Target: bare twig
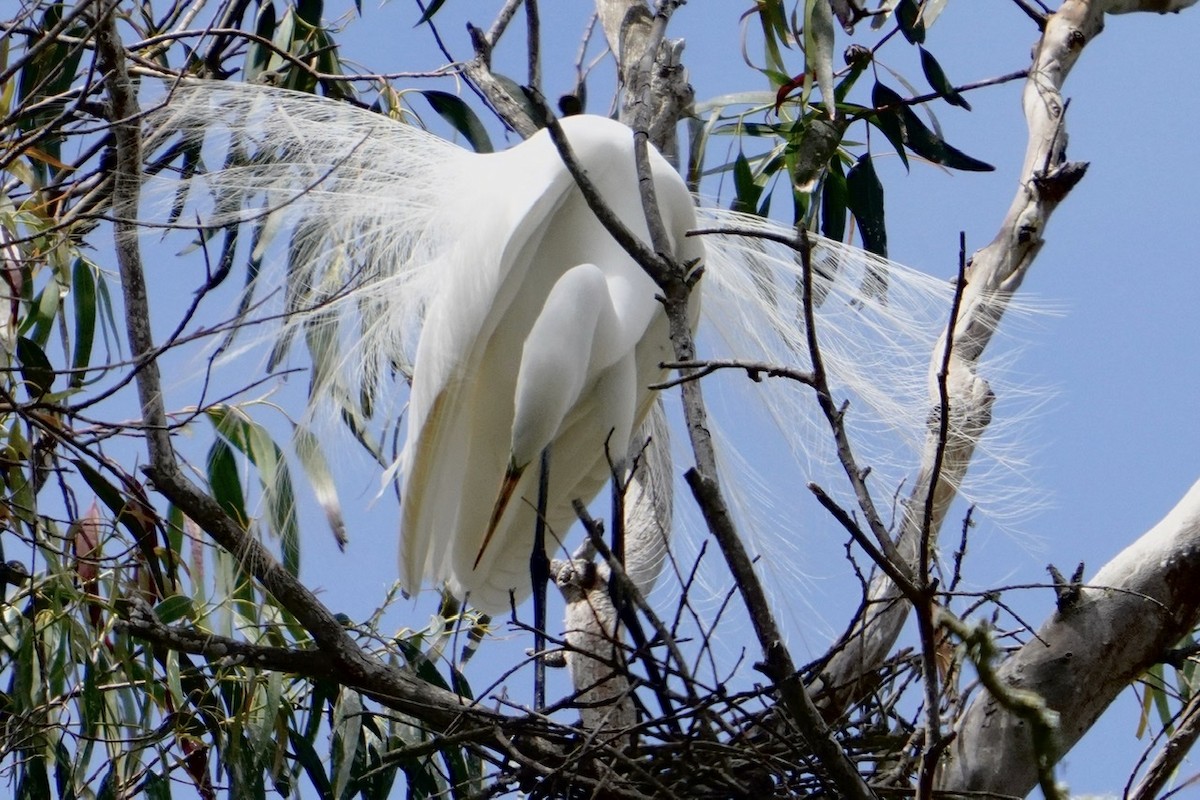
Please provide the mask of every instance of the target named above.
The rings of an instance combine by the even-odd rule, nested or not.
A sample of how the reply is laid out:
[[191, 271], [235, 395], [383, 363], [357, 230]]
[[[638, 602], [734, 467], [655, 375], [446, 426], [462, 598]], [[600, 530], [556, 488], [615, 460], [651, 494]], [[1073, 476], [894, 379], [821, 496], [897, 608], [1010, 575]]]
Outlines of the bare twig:
[[684, 362], [676, 361], [664, 362], [661, 366], [667, 369], [682, 371], [680, 376], [651, 386], [655, 390], [667, 389], [689, 381], [693, 381], [722, 370], [731, 369], [744, 370], [749, 379], [755, 382], [760, 382], [764, 376], [770, 378], [784, 378], [811, 386], [813, 382], [812, 373], [774, 364], [756, 361], [707, 359]]

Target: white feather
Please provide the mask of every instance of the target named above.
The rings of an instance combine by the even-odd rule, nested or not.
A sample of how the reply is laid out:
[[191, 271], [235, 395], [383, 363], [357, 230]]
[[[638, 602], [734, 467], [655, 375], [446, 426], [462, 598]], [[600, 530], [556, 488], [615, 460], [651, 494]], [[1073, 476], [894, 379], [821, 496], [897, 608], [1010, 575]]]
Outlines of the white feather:
[[[555, 282], [579, 264], [596, 264], [604, 273], [616, 322], [602, 360], [635, 355], [637, 375], [634, 427], [646, 416], [655, 396], [645, 388], [660, 379], [671, 350], [653, 285], [598, 224], [545, 134], [502, 153], [478, 155], [379, 114], [309, 96], [245, 85], [195, 83], [182, 85], [150, 122], [152, 140], [161, 146], [181, 135], [193, 144], [225, 139], [226, 150], [204, 149], [210, 161], [241, 149], [246, 163], [229, 162], [187, 182], [194, 201], [207, 190], [213, 199], [198, 212], [213, 227], [267, 217], [269, 231], [288, 242], [284, 274], [263, 269], [257, 296], [284, 285], [287, 297], [255, 308], [254, 315], [287, 312], [276, 342], [287, 342], [319, 322], [337, 358], [316, 373], [313, 400], [353, 408], [360, 393], [405, 392], [395, 373], [411, 377], [407, 437], [399, 466], [403, 481], [402, 572], [411, 590], [425, 580], [442, 581], [483, 609], [507, 608], [509, 591], [525, 596], [533, 515], [527, 474], [501, 530], [474, 566], [502, 476], [511, 459], [518, 376], [530, 332]], [[819, 288], [818, 335], [835, 393], [849, 400], [850, 434], [890, 431], [889, 444], [861, 455], [863, 465], [896, 467], [882, 485], [892, 492], [921, 444], [929, 411], [929, 356], [948, 315], [951, 285], [846, 245], [812, 236]], [[702, 357], [761, 361], [805, 370], [809, 365], [800, 294], [801, 262], [794, 250], [751, 234], [791, 236], [792, 230], [765, 220], [694, 205], [679, 179], [656, 154], [655, 173], [660, 202], [678, 259], [704, 258]], [[561, 469], [548, 514], [553, 535], [562, 538], [572, 523], [571, 498], [592, 499], [609, 473], [595, 438], [612, 422], [594, 407], [602, 392], [586, 392], [593, 405], [576, 396], [554, 433], [577, 444], [551, 450], [552, 478]], [[583, 117], [563, 121], [569, 137], [602, 195], [636, 234], [646, 237], [627, 128], [605, 119]], [[795, 457], [828, 462], [828, 432], [814, 416], [811, 390], [781, 381], [765, 386], [742, 381], [759, 398]], [[684, 236], [694, 226], [749, 231], [751, 235]], [[599, 361], [576, 376], [595, 387]], [[394, 421], [399, 403], [378, 411]], [[162, 195], [178, 188], [164, 181]]]

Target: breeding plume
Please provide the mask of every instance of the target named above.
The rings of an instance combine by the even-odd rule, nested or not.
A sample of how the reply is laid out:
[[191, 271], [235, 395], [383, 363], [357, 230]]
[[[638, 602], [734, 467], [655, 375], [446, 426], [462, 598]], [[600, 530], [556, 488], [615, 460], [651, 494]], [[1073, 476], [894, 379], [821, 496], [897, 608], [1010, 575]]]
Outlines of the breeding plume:
[[[545, 131], [501, 153], [475, 154], [389, 117], [313, 97], [259, 87], [195, 83], [180, 87], [151, 122], [151, 145], [172, 141], [205, 142], [205, 160], [224, 165], [189, 181], [193, 197], [206, 187], [213, 202], [199, 211], [207, 225], [258, 221], [255, 314], [287, 312], [271, 361], [280, 361], [298, 332], [304, 335], [314, 360], [313, 398], [332, 405], [355, 425], [386, 396], [407, 394], [406, 433], [397, 463], [401, 492], [401, 575], [409, 590], [440, 582], [484, 611], [496, 611], [527, 595], [540, 454], [549, 448], [548, 548], [558, 553], [575, 517], [570, 501], [595, 497], [629, 449], [631, 436], [652, 406], [672, 352], [654, 283], [598, 222]], [[836, 390], [854, 398], [849, 426], [887, 424], [920, 438], [926, 408], [926, 362], [947, 305], [947, 285], [851, 247], [814, 237], [823, 360]], [[763, 220], [697, 206], [677, 173], [656, 153], [650, 153], [656, 191], [674, 259], [706, 268], [690, 311], [700, 326], [702, 355], [806, 367], [807, 343], [799, 294], [801, 261], [793, 250], [755, 235], [790, 236], [791, 230]], [[648, 241], [629, 128], [604, 118], [581, 115], [561, 122], [572, 148], [606, 203], [636, 235]], [[811, 397], [802, 386], [767, 387], [738, 378], [737, 385], [766, 401], [760, 408], [780, 422], [780, 433], [799, 456], [822, 435], [806, 424]], [[269, 292], [281, 286], [283, 307], [271, 305]], [[283, 241], [287, 250], [273, 259], [270, 243]], [[688, 237], [697, 227], [726, 232]], [[877, 281], [888, 280], [886, 303]]]
[[[606, 231], [587, 204], [546, 132], [507, 151], [472, 158], [476, 184], [461, 193], [462, 206], [448, 214], [448, 225], [461, 228], [448, 279], [431, 302], [416, 355], [408, 415], [408, 437], [400, 461], [402, 489], [402, 567], [407, 583], [415, 587], [424, 575], [447, 581], [452, 591], [488, 611], [507, 607], [509, 592], [526, 593], [529, 582], [529, 550], [536, 515], [539, 454], [550, 447], [549, 487], [546, 517], [550, 546], [572, 526], [574, 497], [590, 501], [613, 474], [610, 462], [624, 459], [632, 432], [646, 415], [654, 398], [649, 386], [660, 381], [671, 352], [666, 323], [654, 283]], [[631, 131], [618, 123], [599, 117], [571, 117], [562, 122], [568, 141], [605, 201], [640, 238], [648, 237], [636, 179]], [[700, 261], [700, 240], [685, 236], [695, 225], [693, 203], [681, 179], [656, 152], [651, 161], [661, 207], [677, 259]]]

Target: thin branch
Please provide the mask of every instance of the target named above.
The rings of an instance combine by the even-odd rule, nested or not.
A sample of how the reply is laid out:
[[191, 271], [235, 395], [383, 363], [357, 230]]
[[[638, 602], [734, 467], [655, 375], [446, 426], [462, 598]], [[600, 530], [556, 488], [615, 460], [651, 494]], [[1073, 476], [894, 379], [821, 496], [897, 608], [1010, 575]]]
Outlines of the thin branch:
[[485, 40], [490, 49], [496, 45], [524, 0], [506, 0], [493, 23], [485, 35]]
[[930, 555], [936, 495], [949, 442], [951, 409], [948, 384], [954, 343], [953, 333], [957, 325], [966, 283], [966, 266], [965, 233], [960, 232], [960, 241], [958, 271], [949, 319], [943, 343], [942, 361], [936, 375], [938, 398], [938, 424], [937, 437], [922, 517], [918, 574], [921, 581], [927, 581], [930, 573]]
[[[1028, 78], [1029, 72], [1027, 69], [1014, 71], [1001, 75], [952, 87], [955, 92], [962, 93], [1021, 80]], [[903, 99], [878, 107], [874, 107], [854, 115], [853, 119], [862, 119], [882, 111], [894, 109], [903, 106], [916, 106], [943, 98], [943, 94], [939, 92], [931, 92]]]
[[[844, 409], [835, 406], [822, 355], [815, 312], [811, 247], [806, 228], [799, 226], [796, 238], [790, 245], [801, 255], [802, 269], [802, 305], [814, 387], [819, 405], [829, 425], [834, 438], [839, 460], [855, 494], [856, 499], [871, 531], [887, 559], [899, 570], [911, 572], [911, 568], [900, 555], [877, 510], [865, 480], [866, 473], [858, 466], [844, 423]], [[910, 575], [908, 585], [916, 584]]]
[[150, 309], [140, 255], [137, 220], [141, 181], [141, 135], [138, 121], [140, 116], [135, 90], [128, 74], [125, 53], [116, 28], [116, 3], [102, 15], [95, 33], [99, 66], [104, 73], [111, 106], [115, 156], [113, 199], [115, 249], [120, 272], [126, 315], [126, 327], [133, 359], [137, 362], [137, 385], [143, 420], [147, 424], [146, 437], [151, 464], [174, 464], [173, 452], [167, 431], [167, 423], [151, 328]]
[[765, 362], [734, 359], [704, 359], [684, 362], [678, 361], [663, 362], [660, 366], [667, 369], [686, 371], [678, 377], [648, 387], [655, 390], [667, 389], [689, 381], [693, 381], [722, 370], [733, 369], [745, 371], [748, 378], [755, 382], [761, 382], [764, 376], [770, 378], [784, 378], [811, 386], [814, 380], [811, 372], [807, 372]]
[[1027, 16], [1037, 24], [1038, 30], [1044, 32], [1049, 11], [1043, 4], [1041, 10], [1036, 9], [1026, 0], [1012, 0]]
[[808, 487], [818, 501], [843, 527], [872, 560], [882, 570], [899, 586], [904, 594], [909, 597], [918, 597], [922, 590], [911, 580], [910, 576], [880, 550], [849, 513], [842, 508], [816, 482], [809, 482]]
[[202, 656], [211, 661], [223, 660], [228, 666], [240, 665], [298, 675], [314, 679], [339, 681], [338, 664], [326, 653], [319, 650], [259, 645], [206, 632], [195, 628], [161, 623], [152, 608], [143, 601], [136, 599], [129, 601], [122, 618], [115, 623], [116, 630], [147, 642], [177, 651]]
[[1200, 736], [1200, 693], [1194, 693], [1178, 716], [1177, 726], [1162, 749], [1148, 768], [1141, 782], [1130, 792], [1125, 795], [1130, 800], [1154, 800], [1176, 772]]
[[[591, 520], [586, 508], [579, 500], [575, 500], [572, 505], [580, 519], [584, 521], [589, 534], [588, 542], [605, 562], [621, 586], [625, 601], [632, 603], [644, 616], [654, 629], [660, 642], [666, 647], [672, 659], [676, 664], [676, 673], [681, 677], [689, 700], [694, 704], [699, 702], [695, 693], [696, 681], [688, 669], [687, 663], [678, 647], [675, 638], [666, 627], [626, 572], [623, 565], [608, 546], [600, 532], [599, 527]], [[645, 656], [648, 660], [652, 655], [647, 652]]]
[[839, 796], [850, 798], [870, 798], [874, 796], [818, 711], [794, 665], [787, 647], [780, 636], [763, 589], [754, 572], [753, 564], [742, 546], [731, 517], [713, 481], [707, 479], [694, 468], [684, 475], [705, 517], [705, 521], [724, 551], [731, 572], [745, 601], [764, 652], [764, 661], [760, 670], [770, 678], [780, 694], [781, 702], [797, 725], [808, 746], [829, 773], [832, 783], [838, 788]]
[[968, 625], [943, 609], [938, 611], [936, 623], [959, 637], [963, 642], [980, 679], [992, 699], [1006, 710], [1024, 720], [1028, 725], [1038, 782], [1047, 800], [1065, 800], [1065, 795], [1054, 777], [1053, 767], [1059, 756], [1057, 744], [1059, 717], [1036, 692], [1009, 684], [1002, 678], [995, 665], [998, 653], [990, 633], [984, 624]]
[[524, 0], [527, 25], [527, 51], [528, 73], [528, 86], [535, 91], [541, 92], [542, 86], [540, 59], [540, 19], [538, 11], [537, 0]]
[[917, 800], [932, 800], [934, 783], [941, 756], [948, 744], [942, 733], [940, 714], [940, 675], [937, 656], [938, 630], [934, 619], [937, 608], [934, 598], [936, 583], [926, 583], [929, 574], [922, 572], [920, 578], [925, 585], [921, 594], [914, 604], [914, 614], [916, 618], [921, 649], [921, 679], [924, 692], [924, 745], [922, 749], [917, 794]]

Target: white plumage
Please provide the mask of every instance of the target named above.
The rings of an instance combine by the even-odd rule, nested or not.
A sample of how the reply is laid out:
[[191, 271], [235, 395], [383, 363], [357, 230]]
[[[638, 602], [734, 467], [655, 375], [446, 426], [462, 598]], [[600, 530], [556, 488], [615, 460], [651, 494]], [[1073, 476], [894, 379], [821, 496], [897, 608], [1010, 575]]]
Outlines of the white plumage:
[[[525, 469], [550, 446], [548, 545], [553, 549], [575, 519], [571, 499], [591, 500], [611, 475], [606, 444], [615, 462], [624, 458], [632, 431], [647, 414], [653, 398], [648, 385], [660, 381], [671, 352], [665, 320], [653, 282], [608, 234], [588, 206], [545, 132], [503, 153], [474, 157], [477, 189], [451, 217], [467, 223], [456, 246], [475, 254], [453, 258], [451, 268], [460, 271], [432, 299], [414, 366], [406, 445], [402, 454], [402, 565], [406, 583], [414, 589], [424, 577], [447, 581], [452, 591], [485, 611], [507, 608], [510, 591], [522, 598], [529, 590], [529, 558], [536, 506], [537, 469]], [[639, 237], [647, 236], [636, 180], [631, 132], [620, 124], [596, 116], [564, 119], [563, 131], [606, 202]], [[652, 156], [656, 185], [678, 259], [693, 260], [702, 256], [700, 241], [684, 237], [694, 224], [691, 199], [681, 179], [656, 153]], [[499, 498], [510, 466], [515, 468], [512, 500]], [[494, 510], [501, 515], [485, 548]]]
[[[195, 83], [180, 87], [150, 123], [158, 143], [180, 135], [195, 143], [225, 136], [227, 148], [207, 159], [225, 158], [225, 166], [190, 180], [189, 189], [209, 188], [215, 201], [200, 213], [211, 226], [265, 218], [258, 255], [269, 253], [268, 238], [287, 242], [283, 275], [264, 268], [258, 289], [286, 286], [282, 307], [265, 302], [254, 313], [288, 312], [279, 343], [304, 332], [317, 364], [312, 395], [352, 417], [363, 407], [354, 398], [403, 390], [395, 372], [411, 377], [404, 447], [400, 456], [402, 577], [411, 591], [427, 580], [442, 581], [483, 610], [507, 609], [509, 593], [527, 595], [538, 453], [550, 444], [549, 547], [555, 549], [574, 519], [571, 499], [591, 500], [610, 476], [604, 446], [618, 460], [656, 397], [647, 387], [662, 379], [671, 348], [654, 284], [598, 223], [545, 133], [498, 154], [478, 155], [379, 114], [304, 95], [252, 86]], [[840, 243], [813, 237], [823, 301], [818, 321], [825, 363], [835, 390], [853, 399], [847, 422], [851, 430], [889, 428], [920, 444], [927, 412], [927, 363], [948, 307], [949, 285]], [[800, 296], [800, 258], [788, 247], [747, 235], [684, 236], [698, 225], [787, 235], [791, 230], [761, 219], [696, 206], [678, 175], [655, 153], [652, 160], [658, 197], [676, 259], [704, 263], [702, 355], [808, 367]], [[562, 121], [572, 147], [606, 201], [638, 236], [647, 239], [628, 128], [604, 118], [576, 116]], [[765, 402], [783, 441], [799, 456], [829, 435], [812, 426], [811, 394], [801, 386], [742, 383]], [[888, 301], [882, 302], [870, 282], [878, 275], [888, 275]], [[513, 497], [504, 504], [501, 486], [516, 473]], [[494, 510], [500, 513], [491, 541], [483, 545]], [[879, 471], [883, 463], [869, 453], [862, 459]]]

